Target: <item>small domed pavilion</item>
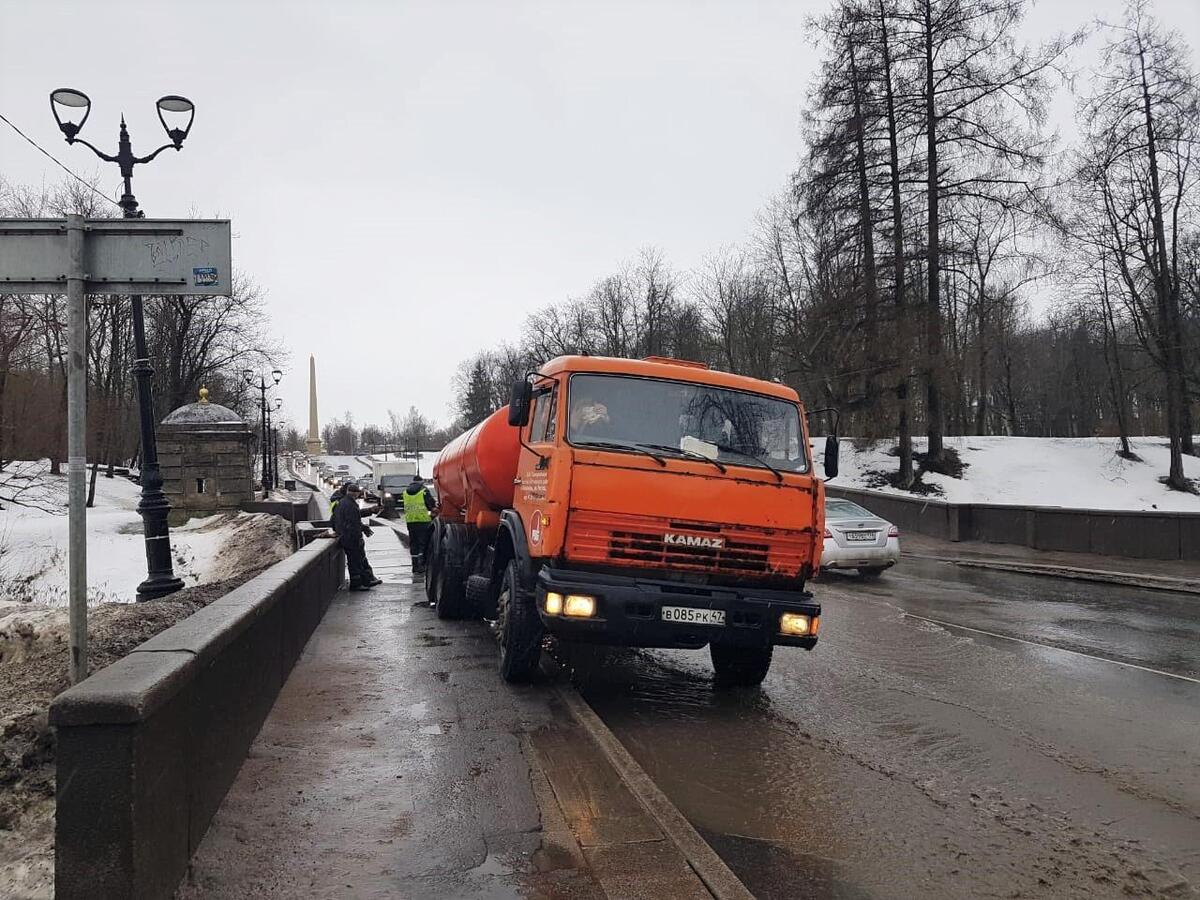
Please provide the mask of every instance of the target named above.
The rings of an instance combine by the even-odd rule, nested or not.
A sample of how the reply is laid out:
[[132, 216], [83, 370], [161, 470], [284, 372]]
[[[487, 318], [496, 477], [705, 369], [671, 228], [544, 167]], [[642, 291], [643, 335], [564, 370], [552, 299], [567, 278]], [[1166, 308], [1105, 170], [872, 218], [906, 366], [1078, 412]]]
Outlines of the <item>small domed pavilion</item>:
[[245, 422], [232, 410], [209, 401], [207, 388], [201, 387], [198, 402], [182, 406], [165, 417], [158, 430], [159, 461], [163, 479], [163, 489], [171, 505], [169, 523], [177, 526], [192, 517], [238, 510], [243, 502], [253, 499], [251, 448], [253, 434]]

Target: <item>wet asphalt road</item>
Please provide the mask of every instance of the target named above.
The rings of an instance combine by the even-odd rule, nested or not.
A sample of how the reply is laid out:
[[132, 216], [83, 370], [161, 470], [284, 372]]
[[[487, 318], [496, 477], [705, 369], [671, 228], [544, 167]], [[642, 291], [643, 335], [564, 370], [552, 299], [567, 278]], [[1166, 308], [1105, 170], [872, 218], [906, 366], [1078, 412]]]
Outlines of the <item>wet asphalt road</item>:
[[759, 897], [1200, 897], [1200, 597], [962, 568], [934, 561], [908, 559], [876, 583], [831, 576], [813, 585], [824, 607], [822, 639], [815, 652], [781, 649], [761, 690], [724, 691], [713, 688], [707, 651], [613, 652], [599, 666], [580, 657], [577, 681], [588, 700], [643, 766]]

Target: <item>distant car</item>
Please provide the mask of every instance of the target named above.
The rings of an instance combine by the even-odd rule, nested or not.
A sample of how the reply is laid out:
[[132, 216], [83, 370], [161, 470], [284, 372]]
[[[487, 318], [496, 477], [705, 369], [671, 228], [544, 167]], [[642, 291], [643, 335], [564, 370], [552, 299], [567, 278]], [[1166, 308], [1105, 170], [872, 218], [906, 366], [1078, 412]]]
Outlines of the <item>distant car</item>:
[[412, 480], [412, 475], [396, 474], [388, 474], [381, 477], [379, 489], [383, 515], [390, 518], [398, 515], [397, 508], [403, 509], [403, 500], [400, 496]]
[[856, 569], [860, 575], [870, 578], [878, 577], [884, 570], [895, 565], [900, 559], [899, 528], [852, 501], [827, 496], [824, 544], [820, 564], [821, 570], [841, 570]]

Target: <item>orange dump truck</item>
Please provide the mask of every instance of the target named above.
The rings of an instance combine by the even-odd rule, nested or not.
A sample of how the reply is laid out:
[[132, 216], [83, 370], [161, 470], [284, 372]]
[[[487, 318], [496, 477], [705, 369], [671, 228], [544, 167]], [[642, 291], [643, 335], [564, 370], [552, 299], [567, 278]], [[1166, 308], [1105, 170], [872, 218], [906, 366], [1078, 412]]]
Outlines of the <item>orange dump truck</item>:
[[[573, 356], [557, 358], [514, 387], [512, 403], [447, 445], [433, 467], [439, 504], [427, 553], [426, 592], [440, 617], [481, 616], [495, 622], [501, 675], [512, 682], [528, 678], [536, 668], [543, 638], [641, 647], [709, 648], [718, 679], [731, 684], [758, 684], [766, 676], [776, 644], [812, 649], [817, 642], [820, 608], [804, 585], [820, 564], [825, 489], [812, 470], [804, 411], [794, 390], [782, 385], [716, 371], [699, 364], [660, 358], [641, 360]], [[826, 474], [837, 473], [836, 438], [826, 446]]]

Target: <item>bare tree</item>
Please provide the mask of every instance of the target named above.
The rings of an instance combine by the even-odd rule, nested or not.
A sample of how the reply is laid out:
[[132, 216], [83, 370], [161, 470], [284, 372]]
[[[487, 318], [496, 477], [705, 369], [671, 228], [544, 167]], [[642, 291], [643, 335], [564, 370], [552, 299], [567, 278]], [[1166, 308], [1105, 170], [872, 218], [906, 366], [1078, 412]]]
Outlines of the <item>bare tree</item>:
[[1011, 201], [1013, 186], [1031, 193], [1036, 187], [1029, 175], [1045, 162], [1047, 146], [1040, 135], [1049, 87], [1048, 77], [1060, 68], [1065, 52], [1080, 37], [1060, 38], [1032, 49], [1017, 44], [1016, 32], [1028, 6], [1027, 0], [913, 0], [897, 13], [908, 49], [918, 58], [921, 75], [918, 91], [909, 99], [919, 110], [924, 147], [925, 241], [925, 336], [926, 426], [929, 444], [926, 467], [943, 467], [945, 414], [942, 392], [945, 365], [942, 327], [943, 251], [942, 204], [949, 198], [972, 197], [1004, 207]]
[[1112, 36], [1092, 90], [1079, 108], [1086, 149], [1079, 176], [1099, 214], [1098, 242], [1100, 252], [1112, 259], [1123, 288], [1122, 294], [1141, 341], [1163, 374], [1171, 464], [1165, 481], [1172, 489], [1189, 490], [1182, 463], [1184, 448], [1191, 445], [1181, 304], [1184, 277], [1179, 265], [1190, 212], [1199, 197], [1195, 154], [1200, 143], [1200, 88], [1186, 48], [1176, 34], [1165, 30], [1148, 15], [1146, 3], [1136, 0], [1129, 5], [1124, 23], [1107, 27]]

